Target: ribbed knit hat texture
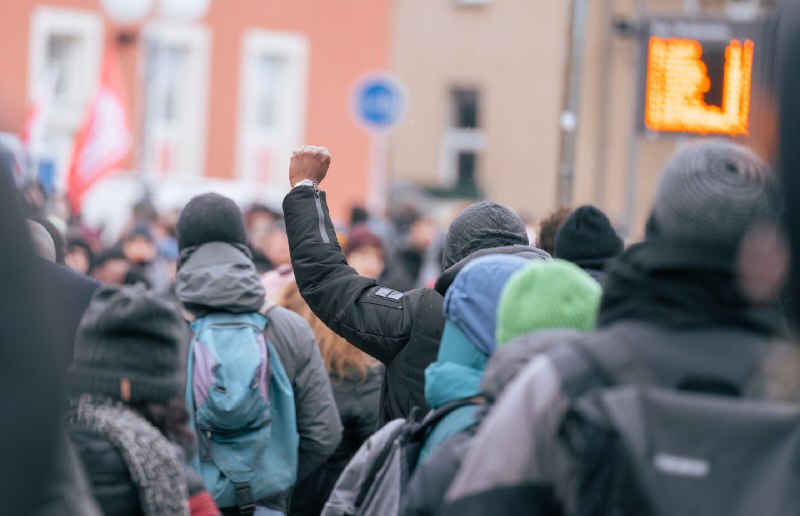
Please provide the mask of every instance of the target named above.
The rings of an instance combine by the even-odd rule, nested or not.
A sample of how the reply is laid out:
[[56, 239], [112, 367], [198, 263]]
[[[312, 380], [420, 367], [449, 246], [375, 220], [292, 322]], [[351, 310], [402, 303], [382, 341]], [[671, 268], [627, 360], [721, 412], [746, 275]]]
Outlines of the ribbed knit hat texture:
[[182, 210], [177, 223], [177, 232], [179, 249], [183, 250], [189, 247], [197, 246], [211, 242], [223, 242], [246, 245], [247, 241], [243, 217], [241, 211], [234, 201], [224, 196], [214, 193], [207, 193], [193, 197]]
[[623, 242], [612, 226], [607, 216], [599, 209], [590, 205], [578, 207], [569, 215], [558, 231], [555, 240], [555, 257], [569, 261], [583, 267], [601, 269], [608, 260], [620, 254], [623, 249]]
[[513, 275], [506, 284], [500, 297], [498, 308], [496, 335], [498, 346], [502, 346], [519, 335], [545, 329], [575, 329], [583, 331], [591, 330], [595, 326], [602, 290], [598, 283], [576, 265], [566, 261], [557, 259], [550, 261], [533, 261], [522, 270]]
[[483, 201], [472, 205], [466, 209], [452, 222], [446, 237], [443, 256], [443, 267], [447, 269], [475, 252], [480, 250], [515, 245], [529, 245], [527, 231], [523, 222], [513, 211], [506, 207], [490, 201]]
[[95, 393], [128, 402], [164, 402], [181, 395], [185, 381], [185, 358], [188, 341], [187, 327], [177, 307], [165, 298], [139, 287], [101, 286], [95, 293], [83, 317], [76, 336], [73, 362], [68, 371], [69, 390], [72, 394]]
[[712, 247], [736, 248], [748, 230], [758, 222], [775, 222], [782, 209], [781, 189], [778, 181], [767, 164], [748, 148], [726, 140], [712, 139], [683, 145], [672, 155], [661, 174], [648, 227], [648, 237], [658, 236], [689, 243], [701, 243]]

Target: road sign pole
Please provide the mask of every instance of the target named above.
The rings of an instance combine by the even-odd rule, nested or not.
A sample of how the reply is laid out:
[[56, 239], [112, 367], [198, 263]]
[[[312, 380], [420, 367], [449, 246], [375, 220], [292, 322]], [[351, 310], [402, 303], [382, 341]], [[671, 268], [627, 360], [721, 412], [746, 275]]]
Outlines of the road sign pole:
[[368, 206], [370, 210], [384, 216], [389, 205], [388, 164], [388, 137], [386, 133], [380, 132], [371, 135], [370, 140], [370, 182]]
[[352, 99], [352, 111], [355, 119], [370, 135], [369, 166], [370, 173], [368, 206], [372, 211], [384, 215], [389, 205], [390, 191], [388, 177], [388, 144], [389, 132], [399, 121], [405, 109], [405, 91], [399, 80], [391, 74], [383, 72], [375, 72], [362, 77], [354, 87]]

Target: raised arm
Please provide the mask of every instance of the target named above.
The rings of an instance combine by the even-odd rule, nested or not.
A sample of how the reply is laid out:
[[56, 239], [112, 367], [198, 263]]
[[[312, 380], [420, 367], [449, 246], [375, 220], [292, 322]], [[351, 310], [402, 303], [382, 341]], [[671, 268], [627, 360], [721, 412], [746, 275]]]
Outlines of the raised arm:
[[318, 187], [327, 174], [331, 159], [327, 149], [304, 146], [293, 154], [290, 167], [290, 181], [293, 188], [284, 200], [283, 207], [295, 277], [303, 297], [316, 315], [335, 332], [366, 353], [388, 365], [407, 343], [411, 334], [413, 313], [411, 299], [422, 296], [422, 291], [415, 291], [405, 294], [381, 287], [372, 279], [360, 276], [348, 265], [337, 240], [328, 210], [325, 193]]

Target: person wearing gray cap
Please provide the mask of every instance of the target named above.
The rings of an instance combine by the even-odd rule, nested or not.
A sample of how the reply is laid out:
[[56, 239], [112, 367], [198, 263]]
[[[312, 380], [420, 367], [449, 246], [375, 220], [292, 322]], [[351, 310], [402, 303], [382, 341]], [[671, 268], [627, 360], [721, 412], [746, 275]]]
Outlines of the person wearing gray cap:
[[404, 293], [378, 284], [376, 280], [361, 276], [349, 266], [337, 242], [335, 230], [328, 211], [326, 195], [318, 186], [327, 174], [331, 156], [325, 148], [305, 146], [295, 152], [290, 165], [289, 178], [293, 188], [285, 197], [283, 207], [294, 273], [303, 297], [314, 312], [326, 325], [354, 346], [383, 363], [387, 367], [381, 398], [380, 426], [392, 419], [408, 416], [414, 407], [429, 409], [424, 394], [425, 368], [436, 359], [444, 324], [443, 297], [460, 270], [473, 259], [486, 254], [510, 254], [533, 260], [550, 259], [549, 254], [530, 246], [526, 228], [521, 219], [507, 207], [487, 201], [477, 203], [464, 210], [449, 227], [442, 262], [443, 271], [433, 289], [421, 288]]
[[[711, 139], [680, 146], [663, 169], [643, 242], [630, 247], [609, 269], [595, 332], [559, 339], [543, 333], [531, 343], [547, 350], [533, 359], [505, 392], [481, 426], [446, 497], [448, 515], [509, 514], [751, 514], [754, 506], [759, 514], [795, 514], [800, 502], [794, 489], [779, 489], [784, 478], [794, 478], [770, 447], [786, 445], [774, 431], [786, 406], [771, 401], [798, 401], [800, 356], [797, 348], [781, 340], [784, 321], [773, 297], [750, 297], [742, 287], [742, 255], [762, 228], [776, 226], [781, 210], [781, 187], [767, 164], [748, 149], [730, 141]], [[668, 417], [654, 396], [670, 397], [672, 410]], [[648, 447], [643, 456], [628, 431], [636, 433]], [[688, 407], [701, 396], [705, 401], [701, 412]], [[618, 443], [616, 456], [600, 443]], [[589, 419], [592, 407], [605, 412], [597, 419]], [[588, 431], [602, 429], [610, 440]]]

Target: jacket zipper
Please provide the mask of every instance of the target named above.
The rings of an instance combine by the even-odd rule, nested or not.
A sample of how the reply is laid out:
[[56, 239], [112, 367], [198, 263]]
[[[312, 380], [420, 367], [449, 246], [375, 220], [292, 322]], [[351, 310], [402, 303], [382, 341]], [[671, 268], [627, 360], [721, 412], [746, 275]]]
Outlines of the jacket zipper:
[[321, 203], [320, 191], [318, 187], [314, 186], [313, 188], [314, 192], [316, 209], [317, 209], [319, 227], [320, 235], [322, 239], [323, 243], [330, 243], [330, 239], [326, 232], [324, 214], [323, 209]]

